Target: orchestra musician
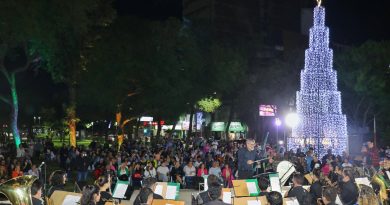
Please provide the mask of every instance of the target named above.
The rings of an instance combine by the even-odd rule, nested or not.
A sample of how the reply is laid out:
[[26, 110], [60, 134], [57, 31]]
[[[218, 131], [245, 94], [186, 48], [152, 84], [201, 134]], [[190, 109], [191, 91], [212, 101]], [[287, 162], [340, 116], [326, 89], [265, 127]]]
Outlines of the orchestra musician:
[[88, 185], [83, 188], [82, 195], [80, 199], [80, 205], [96, 205], [99, 200], [100, 202], [100, 188], [96, 185]]
[[342, 174], [343, 178], [342, 177], [342, 182], [340, 185], [341, 191], [340, 198], [343, 204], [346, 205], [351, 205], [356, 204], [359, 194], [357, 186], [354, 182], [354, 178], [351, 170], [345, 169]]
[[106, 191], [110, 189], [111, 184], [111, 180], [109, 175], [101, 175], [95, 182], [95, 184], [99, 187], [100, 191], [100, 199], [97, 203], [97, 205], [103, 205], [112, 198], [112, 194], [110, 191]]
[[[262, 159], [260, 157], [258, 154], [254, 149], [255, 149], [255, 144], [256, 144], [254, 139], [248, 138], [246, 141], [246, 147], [241, 148], [238, 152], [238, 178], [241, 179], [248, 179], [253, 178], [254, 171], [253, 166], [254, 162]], [[269, 163], [272, 163], [272, 159], [269, 159]]]
[[31, 197], [33, 205], [43, 205], [42, 196], [42, 184], [39, 180], [35, 180], [32, 185], [31, 188]]
[[48, 191], [47, 195], [50, 199], [50, 197], [54, 191], [59, 190], [63, 191], [64, 189], [65, 184], [67, 180], [66, 172], [59, 170], [57, 170], [52, 173], [49, 178], [50, 187]]
[[310, 193], [312, 197], [312, 204], [315, 204], [320, 197], [321, 199], [322, 193], [322, 186], [320, 182], [320, 180], [321, 170], [319, 168], [315, 168], [312, 173], [313, 182], [310, 187]]

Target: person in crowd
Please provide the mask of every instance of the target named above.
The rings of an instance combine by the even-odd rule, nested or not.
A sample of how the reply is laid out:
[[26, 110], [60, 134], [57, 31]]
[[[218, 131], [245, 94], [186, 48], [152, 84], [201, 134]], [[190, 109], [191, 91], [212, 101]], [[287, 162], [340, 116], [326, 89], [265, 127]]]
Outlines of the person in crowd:
[[267, 196], [269, 192], [268, 188], [269, 188], [270, 183], [268, 179], [266, 177], [262, 176], [261, 175], [258, 179], [258, 184], [260, 189], [260, 193], [259, 196]]
[[319, 161], [317, 156], [315, 155], [313, 155], [313, 159], [310, 166], [312, 171], [313, 169], [317, 168], [320, 168], [321, 166], [321, 162]]
[[332, 153], [332, 149], [328, 149], [327, 152], [327, 154], [323, 156], [322, 160], [321, 160], [323, 164], [326, 164], [329, 160], [333, 160], [335, 157]]
[[201, 160], [201, 156], [197, 156], [196, 161], [195, 160], [194, 166], [198, 169], [199, 168], [201, 164], [203, 164]]
[[95, 205], [99, 202], [101, 197], [100, 192], [100, 188], [96, 185], [88, 185], [83, 188], [82, 195], [80, 199], [80, 205]]
[[[142, 169], [139, 163], [136, 163], [134, 168], [133, 171], [131, 178], [132, 182], [132, 185], [136, 188], [142, 187], [141, 186], [141, 182], [143, 178], [142, 175]], [[120, 166], [123, 166], [123, 162], [122, 165]], [[119, 172], [119, 169], [118, 170]]]
[[208, 187], [208, 193], [211, 200], [212, 201], [210, 201], [204, 204], [208, 205], [228, 205], [228, 204], [223, 202], [222, 200], [223, 196], [222, 187], [219, 183], [215, 182], [211, 184], [210, 183], [210, 187]]
[[196, 170], [194, 166], [193, 167], [193, 162], [191, 161], [189, 161], [187, 165], [183, 168], [183, 170], [185, 174], [185, 181], [187, 188], [194, 188], [195, 184], [194, 182], [194, 178], [196, 175]]
[[373, 140], [369, 140], [368, 142], [367, 140], [368, 154], [369, 155], [371, 159], [371, 163], [367, 165], [374, 167], [377, 171], [379, 168], [379, 161], [380, 161], [378, 149], [374, 146], [374, 142]]
[[[212, 200], [212, 198], [210, 196], [209, 190], [202, 192], [200, 192], [197, 198], [198, 205], [199, 204], [205, 204]], [[214, 175], [209, 175], [207, 179], [207, 186], [209, 187], [213, 185], [211, 184], [219, 183], [218, 181], [218, 177]]]
[[295, 174], [293, 177], [292, 182], [293, 180], [293, 187], [287, 192], [286, 193], [286, 197], [296, 197], [300, 205], [307, 205], [311, 204], [311, 196], [302, 186], [304, 182], [304, 176], [301, 174]]
[[354, 166], [349, 162], [349, 158], [345, 158], [343, 161], [342, 166], [344, 168], [351, 168]]
[[201, 163], [199, 166], [197, 173], [198, 178], [199, 177], [203, 177], [204, 175], [208, 175], [208, 171], [207, 168], [206, 168], [204, 163]]
[[267, 196], [268, 205], [283, 205], [283, 199], [282, 195], [278, 192], [274, 191], [269, 192], [266, 196]]
[[351, 170], [345, 169], [342, 174], [343, 178], [342, 177], [342, 182], [340, 185], [341, 190], [340, 197], [341, 200], [344, 205], [352, 205], [356, 203], [359, 195], [357, 186], [354, 182], [354, 178]]
[[42, 184], [39, 180], [35, 180], [31, 186], [31, 197], [33, 205], [43, 205], [42, 196]]
[[215, 175], [219, 177], [221, 177], [222, 172], [221, 171], [221, 167], [220, 169], [219, 163], [218, 161], [214, 161], [213, 164], [213, 165], [209, 170], [209, 174], [211, 174]]
[[328, 188], [325, 188], [322, 194], [322, 203], [325, 205], [336, 205], [335, 201], [336, 201], [337, 194], [337, 190], [335, 188], [331, 187], [326, 187]]
[[314, 151], [312, 147], [310, 147], [308, 152], [307, 152], [305, 160], [306, 162], [306, 172], [311, 172], [313, 170], [311, 166], [311, 164], [313, 160], [313, 151]]
[[34, 165], [33, 164], [31, 168], [28, 172], [28, 176], [29, 175], [35, 176], [39, 178], [40, 174], [38, 169], [35, 164]]
[[17, 164], [12, 172], [12, 176], [10, 177], [15, 178], [19, 176], [23, 176], [23, 172], [20, 170], [20, 166], [21, 165]]
[[90, 163], [90, 161], [88, 157], [86, 152], [84, 151], [83, 150], [76, 159], [77, 167], [77, 182], [85, 182], [87, 181], [88, 171], [88, 167]]
[[189, 161], [185, 167], [183, 169], [184, 172], [186, 177], [190, 177], [195, 176], [196, 170], [194, 166], [193, 167], [193, 162], [191, 161]]
[[49, 182], [50, 186], [48, 190], [47, 195], [49, 198], [53, 193], [54, 191], [58, 190], [63, 191], [67, 180], [66, 172], [59, 170], [57, 170], [52, 173], [49, 178]]
[[174, 167], [172, 167], [170, 174], [171, 174], [172, 180], [173, 181], [177, 183], [180, 183], [181, 185], [185, 184], [183, 182], [183, 178], [185, 175], [184, 171], [183, 170], [180, 165], [180, 162], [179, 161], [175, 161], [174, 163]]
[[147, 188], [142, 188], [136, 198], [133, 204], [134, 205], [145, 205], [143, 204], [151, 205], [153, 201], [153, 191], [151, 189]]
[[95, 182], [95, 184], [99, 187], [100, 193], [100, 199], [97, 203], [97, 205], [103, 205], [109, 200], [112, 198], [112, 194], [110, 193], [109, 189], [111, 185], [111, 177], [107, 175], [101, 175]]
[[148, 161], [146, 167], [145, 165], [144, 178], [148, 178], [151, 177], [156, 178], [157, 174], [157, 171], [156, 170], [150, 161]]
[[233, 180], [234, 180], [233, 172], [232, 171], [228, 163], [226, 163], [223, 170], [222, 171], [222, 177], [224, 182], [224, 186], [227, 187], [231, 188], [233, 186], [232, 181]]
[[321, 170], [318, 168], [317, 168], [313, 170], [312, 174], [313, 182], [310, 187], [310, 193], [312, 197], [312, 199], [311, 201], [313, 205], [316, 205], [317, 200], [321, 198], [322, 194], [322, 184], [320, 182]]
[[127, 164], [127, 162], [125, 161], [123, 162], [122, 162], [120, 167], [118, 168], [117, 173], [118, 179], [122, 181], [128, 181], [129, 177], [129, 170]]
[[238, 152], [238, 175], [239, 179], [249, 179], [253, 177], [253, 173], [254, 173], [253, 169], [253, 165], [256, 160], [260, 160], [260, 157], [254, 149], [256, 144], [254, 139], [248, 138], [246, 141], [246, 147], [241, 148]]
[[168, 161], [167, 163], [166, 161], [162, 163], [157, 169], [158, 179], [163, 182], [168, 182], [169, 180], [169, 168], [167, 167]]

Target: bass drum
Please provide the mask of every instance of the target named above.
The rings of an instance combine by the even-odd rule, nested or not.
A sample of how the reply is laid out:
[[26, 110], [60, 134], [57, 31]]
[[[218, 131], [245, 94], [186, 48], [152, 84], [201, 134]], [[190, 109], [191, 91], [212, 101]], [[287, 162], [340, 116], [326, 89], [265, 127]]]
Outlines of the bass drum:
[[284, 186], [287, 181], [290, 177], [296, 170], [295, 165], [289, 161], [282, 161], [278, 163], [276, 170], [278, 172], [281, 186]]

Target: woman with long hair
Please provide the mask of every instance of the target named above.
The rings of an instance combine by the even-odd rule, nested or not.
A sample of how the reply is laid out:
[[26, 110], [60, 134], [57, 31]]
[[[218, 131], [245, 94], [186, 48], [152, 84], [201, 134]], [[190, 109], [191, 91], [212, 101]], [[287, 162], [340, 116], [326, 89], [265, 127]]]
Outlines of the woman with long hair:
[[100, 191], [100, 199], [97, 203], [97, 205], [103, 205], [112, 198], [112, 195], [109, 189], [111, 185], [111, 180], [109, 175], [102, 175], [95, 181], [95, 185], [96, 185], [99, 187]]
[[225, 187], [227, 187], [231, 188], [233, 186], [232, 184], [232, 180], [234, 180], [233, 172], [232, 171], [229, 165], [230, 164], [225, 164], [225, 165], [222, 171], [222, 179], [223, 177]]
[[96, 205], [99, 200], [100, 202], [100, 188], [96, 185], [88, 185], [83, 188], [82, 195], [80, 199], [80, 205]]

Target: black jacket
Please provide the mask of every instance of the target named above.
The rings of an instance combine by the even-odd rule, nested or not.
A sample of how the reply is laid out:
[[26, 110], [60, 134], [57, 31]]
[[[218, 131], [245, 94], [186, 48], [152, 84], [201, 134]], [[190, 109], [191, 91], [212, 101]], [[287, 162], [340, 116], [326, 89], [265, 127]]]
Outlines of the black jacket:
[[311, 199], [312, 204], [316, 205], [317, 204], [317, 200], [318, 198], [322, 198], [322, 186], [320, 182], [318, 181], [314, 182], [310, 187], [310, 193], [312, 197], [312, 201]]
[[31, 197], [33, 205], [43, 205], [43, 204], [42, 200], [38, 199], [34, 197]]
[[294, 187], [288, 192], [288, 196], [286, 197], [296, 197], [300, 205], [312, 204], [311, 203], [311, 196], [307, 190], [306, 190], [301, 186], [296, 186], [298, 187]]
[[341, 183], [341, 191], [340, 198], [343, 204], [346, 205], [351, 205], [356, 203], [359, 195], [358, 189], [356, 184], [350, 180], [351, 181]]

